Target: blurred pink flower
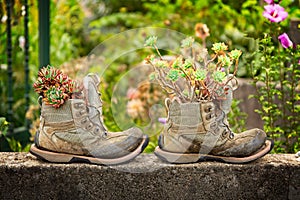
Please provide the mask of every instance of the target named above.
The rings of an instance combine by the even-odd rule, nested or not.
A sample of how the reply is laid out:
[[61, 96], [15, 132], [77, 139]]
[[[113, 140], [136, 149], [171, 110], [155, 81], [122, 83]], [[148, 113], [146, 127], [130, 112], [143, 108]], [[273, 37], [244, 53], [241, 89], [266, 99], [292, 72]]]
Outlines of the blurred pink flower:
[[274, 4], [274, 0], [263, 0], [267, 3], [270, 4]]
[[284, 48], [288, 48], [293, 46], [293, 42], [291, 41], [286, 33], [284, 33], [280, 35], [279, 34], [278, 38], [281, 44]]
[[129, 100], [136, 99], [139, 95], [139, 91], [137, 89], [133, 88], [129, 88], [127, 92], [127, 97]]
[[135, 118], [139, 117], [141, 112], [142, 113], [145, 112], [142, 101], [139, 99], [134, 99], [130, 101], [127, 104], [127, 112], [130, 117]]
[[272, 4], [274, 5], [268, 5], [264, 6], [265, 9], [263, 13], [263, 16], [268, 19], [272, 22], [276, 22], [277, 23], [282, 21], [287, 18], [288, 14], [284, 9], [284, 8], [277, 4]]

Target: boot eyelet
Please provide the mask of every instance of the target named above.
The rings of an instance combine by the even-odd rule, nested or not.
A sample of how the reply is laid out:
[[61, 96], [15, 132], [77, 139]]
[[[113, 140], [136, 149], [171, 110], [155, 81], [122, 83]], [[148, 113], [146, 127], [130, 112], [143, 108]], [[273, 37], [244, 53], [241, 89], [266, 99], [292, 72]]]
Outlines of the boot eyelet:
[[209, 115], [206, 115], [205, 119], [208, 120], [212, 119], [213, 117], [213, 115], [211, 114], [207, 114]]
[[75, 103], [74, 106], [74, 108], [79, 109], [83, 107], [83, 103]]
[[103, 132], [102, 137], [106, 138], [108, 134], [105, 130], [104, 133]]
[[85, 127], [87, 130], [91, 130], [93, 128], [93, 124], [91, 123], [90, 123]]
[[204, 110], [207, 114], [208, 113], [212, 111], [212, 106], [208, 106], [204, 108]]
[[85, 124], [87, 121], [87, 119], [83, 119], [82, 121], [81, 119], [81, 124]]
[[78, 112], [82, 115], [86, 113], [86, 111], [84, 110], [82, 110]]
[[99, 133], [100, 129], [98, 126], [94, 129], [95, 134], [96, 133]]

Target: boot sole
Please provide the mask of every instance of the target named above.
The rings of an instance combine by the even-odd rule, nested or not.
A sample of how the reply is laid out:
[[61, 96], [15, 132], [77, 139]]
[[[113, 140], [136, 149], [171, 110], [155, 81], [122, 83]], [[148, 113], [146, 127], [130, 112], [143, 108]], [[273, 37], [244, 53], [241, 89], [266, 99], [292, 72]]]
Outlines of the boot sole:
[[79, 155], [62, 153], [49, 151], [38, 148], [35, 144], [32, 145], [30, 149], [30, 153], [34, 155], [38, 158], [45, 161], [56, 163], [87, 163], [105, 165], [114, 165], [128, 162], [132, 160], [140, 154], [146, 148], [147, 144], [148, 146], [149, 138], [145, 135], [141, 143], [135, 150], [128, 154], [122, 157], [110, 159], [104, 158], [100, 158], [88, 156], [83, 156]]
[[175, 153], [162, 150], [159, 146], [156, 147], [155, 152], [154, 152], [156, 156], [165, 161], [171, 163], [183, 164], [186, 163], [195, 163], [205, 161], [216, 161], [228, 163], [236, 163], [234, 164], [248, 163], [258, 159], [262, 157], [271, 151], [274, 145], [272, 140], [266, 140], [265, 144], [254, 154], [250, 156], [244, 157], [234, 157], [216, 156], [207, 154], [185, 153]]

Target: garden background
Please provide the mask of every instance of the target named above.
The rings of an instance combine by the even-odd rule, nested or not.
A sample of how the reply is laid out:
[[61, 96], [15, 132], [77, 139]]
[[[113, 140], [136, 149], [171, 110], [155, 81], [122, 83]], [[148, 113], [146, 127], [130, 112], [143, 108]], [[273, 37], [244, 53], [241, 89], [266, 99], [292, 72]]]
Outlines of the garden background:
[[[251, 78], [253, 85], [257, 86], [257, 93], [251, 98], [257, 98], [262, 108], [257, 111], [264, 122], [264, 129], [275, 142], [274, 153], [293, 153], [300, 150], [300, 136], [299, 79], [300, 75], [299, 64], [300, 57], [299, 52], [299, 25], [293, 26], [293, 22], [299, 22], [300, 16], [300, 2], [296, 0], [290, 0], [274, 1], [281, 5], [288, 14], [287, 18], [278, 23], [272, 23], [263, 16], [265, 1], [261, 0], [130, 0], [123, 1], [115, 0], [89, 0], [81, 1], [51, 0], [50, 5], [50, 64], [62, 69], [71, 76], [84, 68], [86, 56], [98, 45], [120, 32], [137, 28], [152, 27], [159, 27], [174, 30], [186, 35], [195, 36], [194, 26], [199, 22], [208, 25], [210, 36], [205, 40], [209, 49], [215, 42], [224, 42], [229, 45], [229, 49], [241, 49], [243, 53], [239, 65], [238, 78]], [[8, 86], [7, 73], [7, 65], [6, 2], [2, 0], [0, 6], [0, 100], [0, 151], [28, 151], [39, 122], [39, 108], [37, 100], [38, 96], [31, 89], [30, 96], [30, 107], [26, 112], [24, 96], [25, 91], [24, 76], [24, 9], [22, 0], [13, 1], [12, 23], [13, 67], [13, 85], [14, 95], [13, 118], [12, 122], [6, 122], [8, 108], [7, 101]], [[141, 63], [149, 53], [149, 49], [140, 49], [127, 55], [121, 56], [112, 62], [110, 66], [103, 75], [100, 90], [102, 94], [104, 119], [109, 130], [116, 131], [120, 129], [115, 122], [111, 107], [112, 95], [115, 86], [123, 75]], [[165, 94], [150, 82], [138, 88], [139, 94], [133, 98], [128, 87], [128, 93], [124, 97], [127, 103], [127, 112], [123, 117], [132, 119], [135, 125], [142, 127], [149, 123], [148, 108], [162, 100]], [[38, 1], [29, 0], [29, 60], [30, 80], [31, 86], [36, 79], [39, 68], [38, 55], [39, 42], [38, 33]], [[238, 106], [240, 102], [236, 100], [233, 104], [229, 119], [234, 131], [238, 132], [245, 129], [245, 120], [247, 114], [242, 112]], [[283, 48], [275, 35], [287, 32], [293, 43], [293, 48]], [[157, 143], [157, 134], [152, 134], [150, 144], [145, 151], [151, 152]], [[30, 123], [30, 132], [24, 129], [26, 118]], [[8, 126], [13, 124], [14, 134], [8, 134]], [[142, 31], [137, 36], [144, 37], [148, 34]], [[118, 53], [118, 44], [116, 44], [114, 53]]]

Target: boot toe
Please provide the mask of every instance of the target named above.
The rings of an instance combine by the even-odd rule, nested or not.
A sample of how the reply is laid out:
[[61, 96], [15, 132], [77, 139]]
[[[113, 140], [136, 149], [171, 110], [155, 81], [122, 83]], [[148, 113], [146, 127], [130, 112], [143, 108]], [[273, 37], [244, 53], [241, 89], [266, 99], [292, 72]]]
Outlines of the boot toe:
[[240, 142], [237, 142], [238, 145], [236, 150], [234, 154], [237, 156], [248, 156], [252, 154], [262, 147], [262, 146], [265, 142], [266, 138], [266, 134], [263, 130], [256, 128], [244, 132], [240, 134], [241, 138]]
[[102, 158], [116, 158], [124, 156], [131, 153], [133, 151], [140, 145], [143, 140], [143, 134], [141, 130], [137, 128], [131, 128], [127, 130], [122, 132], [120, 132], [108, 133], [106, 140], [103, 141], [96, 146], [98, 147], [93, 147], [92, 151], [89, 153], [95, 157]]
[[254, 153], [263, 146], [266, 140], [266, 134], [263, 130], [255, 128], [255, 129], [248, 130], [244, 132], [235, 135], [233, 139], [226, 142], [224, 146], [218, 148], [218, 152], [214, 153], [222, 156], [231, 156], [242, 157], [251, 155]]

